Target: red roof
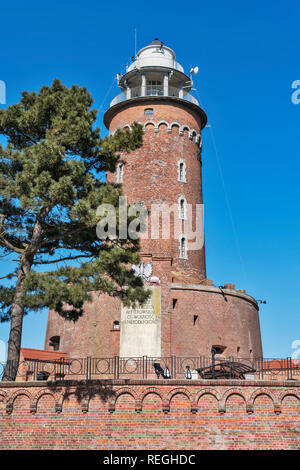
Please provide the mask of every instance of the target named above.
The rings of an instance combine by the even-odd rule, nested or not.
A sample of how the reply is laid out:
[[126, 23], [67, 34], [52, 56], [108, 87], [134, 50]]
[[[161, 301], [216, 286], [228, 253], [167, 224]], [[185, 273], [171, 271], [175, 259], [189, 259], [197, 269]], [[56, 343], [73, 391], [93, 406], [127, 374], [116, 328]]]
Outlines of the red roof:
[[280, 359], [276, 360], [264, 360], [260, 363], [260, 367], [261, 367], [265, 370], [279, 370], [292, 368], [293, 369], [300, 369], [300, 360], [296, 359], [286, 360], [288, 359]]
[[58, 360], [61, 358], [68, 358], [67, 353], [64, 353], [59, 351], [43, 350], [28, 348], [21, 348], [21, 357], [22, 355], [25, 361], [25, 359], [32, 360], [51, 361]]

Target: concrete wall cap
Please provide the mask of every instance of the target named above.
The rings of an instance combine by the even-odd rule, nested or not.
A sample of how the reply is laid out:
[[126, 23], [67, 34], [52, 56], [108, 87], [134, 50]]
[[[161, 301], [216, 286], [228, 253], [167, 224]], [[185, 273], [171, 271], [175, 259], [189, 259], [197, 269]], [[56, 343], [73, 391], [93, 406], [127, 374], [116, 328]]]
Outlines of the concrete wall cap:
[[227, 289], [222, 288], [222, 290], [216, 286], [211, 286], [199, 284], [192, 284], [174, 283], [170, 283], [170, 290], [188, 290], [214, 293], [218, 294], [223, 295], [223, 294], [241, 298], [250, 302], [258, 309], [259, 309], [257, 301], [253, 297], [249, 295], [235, 290]]

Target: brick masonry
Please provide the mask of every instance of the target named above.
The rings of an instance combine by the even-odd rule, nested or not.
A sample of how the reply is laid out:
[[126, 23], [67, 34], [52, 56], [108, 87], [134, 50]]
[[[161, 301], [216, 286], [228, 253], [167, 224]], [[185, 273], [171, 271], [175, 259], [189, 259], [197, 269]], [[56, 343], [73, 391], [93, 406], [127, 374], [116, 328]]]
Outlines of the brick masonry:
[[299, 414], [300, 392], [300, 381], [255, 381], [149, 380], [105, 380], [86, 382], [50, 382], [0, 383], [0, 449], [66, 449], [70, 450], [91, 449], [169, 449], [193, 450], [200, 449], [233, 450], [242, 449], [300, 449], [300, 419]]
[[[232, 283], [222, 292], [206, 279], [205, 246], [200, 249], [189, 251], [187, 259], [180, 259], [179, 254], [179, 240], [171, 236], [169, 239], [147, 239], [141, 241], [142, 256], [143, 262], [151, 262], [153, 266], [153, 275], [160, 278], [161, 291], [161, 346], [162, 356], [210, 355], [211, 345], [220, 345], [226, 347], [225, 354], [243, 357], [262, 357], [262, 350], [258, 312], [258, 306], [255, 300], [243, 291], [237, 291]], [[156, 203], [177, 204], [179, 196], [184, 196], [185, 200], [195, 208], [196, 204], [202, 204], [201, 147], [202, 149], [201, 130], [207, 121], [203, 111], [198, 112], [187, 103], [148, 98], [126, 102], [109, 109], [104, 118], [111, 135], [119, 128], [123, 128], [135, 121], [140, 122], [145, 129], [142, 147], [131, 153], [121, 155], [124, 161], [123, 192], [128, 197], [128, 203], [143, 203], [151, 213], [151, 204]], [[45, 345], [45, 349], [50, 349], [49, 341], [52, 336], [61, 336], [60, 350], [67, 353], [72, 357], [84, 357], [88, 355], [99, 357], [119, 355], [120, 331], [113, 330], [113, 321], [120, 321], [121, 306], [117, 299], [95, 295], [93, 303], [86, 304], [84, 316], [75, 324], [62, 320], [54, 311], [49, 313]], [[182, 159], [186, 165], [186, 182], [178, 182], [178, 163]], [[108, 174], [106, 178], [113, 183], [117, 183], [116, 174]], [[145, 115], [145, 109], [153, 109], [153, 116]], [[183, 234], [186, 221], [181, 220]], [[149, 235], [151, 231], [151, 220], [149, 220]], [[171, 222], [171, 235], [173, 226]]]

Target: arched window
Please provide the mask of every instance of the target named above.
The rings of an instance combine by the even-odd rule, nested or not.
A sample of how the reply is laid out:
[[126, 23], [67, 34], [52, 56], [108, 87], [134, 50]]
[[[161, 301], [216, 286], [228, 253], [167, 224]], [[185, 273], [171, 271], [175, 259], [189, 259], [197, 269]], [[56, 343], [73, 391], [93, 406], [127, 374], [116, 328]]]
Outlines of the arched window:
[[185, 220], [186, 218], [186, 207], [187, 203], [185, 198], [183, 197], [185, 196], [180, 196], [178, 200], [178, 207], [179, 215], [179, 219]]
[[153, 108], [146, 108], [144, 111], [144, 115], [153, 115], [154, 111]]
[[178, 181], [181, 182], [186, 182], [186, 165], [184, 160], [182, 159], [178, 161]]
[[119, 163], [117, 167], [117, 182], [118, 184], [122, 184], [123, 182], [124, 169], [124, 165], [123, 163]]

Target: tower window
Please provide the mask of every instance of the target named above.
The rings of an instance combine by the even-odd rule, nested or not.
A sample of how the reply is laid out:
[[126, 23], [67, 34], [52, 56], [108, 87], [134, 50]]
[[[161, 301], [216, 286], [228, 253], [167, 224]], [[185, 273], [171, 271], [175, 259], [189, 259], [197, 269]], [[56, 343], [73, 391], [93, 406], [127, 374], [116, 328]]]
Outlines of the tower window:
[[179, 257], [183, 259], [187, 259], [187, 241], [185, 236], [182, 236], [180, 239], [180, 255]]
[[54, 351], [58, 351], [59, 350], [60, 340], [60, 336], [54, 336], [50, 338], [49, 342], [49, 346], [53, 348]]
[[193, 323], [195, 326], [198, 318], [198, 315], [194, 315], [193, 319]]
[[178, 201], [179, 219], [181, 219], [185, 220], [186, 218], [186, 204], [187, 206], [186, 199], [182, 196], [181, 195]]
[[186, 182], [186, 165], [184, 161], [183, 160], [179, 160], [178, 165], [178, 181], [181, 182]]
[[146, 95], [149, 96], [162, 96], [163, 94], [163, 89], [161, 81], [154, 80], [151, 80], [147, 81], [146, 91]]
[[113, 324], [113, 329], [118, 330], [120, 328], [119, 321], [114, 321]]
[[117, 169], [117, 183], [119, 184], [123, 183], [124, 168], [124, 164], [123, 163], [119, 163]]
[[219, 345], [213, 345], [212, 348], [213, 350], [214, 348], [215, 354], [221, 354], [225, 351], [226, 347], [227, 346]]
[[144, 115], [153, 115], [154, 111], [152, 108], [148, 108], [144, 110]]

